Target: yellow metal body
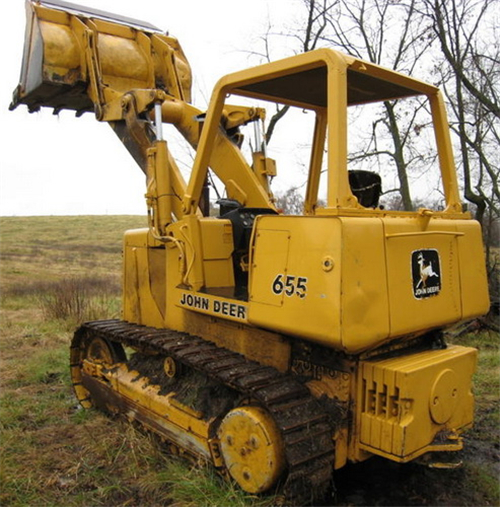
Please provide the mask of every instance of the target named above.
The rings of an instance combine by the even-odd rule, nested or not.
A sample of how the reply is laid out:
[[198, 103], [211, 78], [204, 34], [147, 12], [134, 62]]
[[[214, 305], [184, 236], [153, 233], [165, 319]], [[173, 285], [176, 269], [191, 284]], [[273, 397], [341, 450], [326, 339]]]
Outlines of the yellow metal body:
[[[217, 83], [201, 130], [200, 111], [189, 104], [191, 72], [177, 40], [151, 27], [75, 12], [56, 0], [49, 2], [28, 2], [27, 34], [21, 79], [12, 104], [26, 103], [32, 111], [41, 106], [95, 112], [97, 119], [109, 122], [147, 175], [148, 229], [126, 232], [124, 243], [123, 319], [130, 322], [195, 334], [283, 372], [303, 375], [312, 394], [337, 404], [343, 415], [332, 436], [336, 443], [335, 468], [376, 454], [404, 463], [432, 450], [454, 450], [461, 446], [458, 435], [473, 423], [471, 380], [477, 358], [474, 349], [453, 347], [432, 351], [434, 330], [486, 313], [489, 304], [480, 227], [461, 206], [444, 104], [437, 87], [326, 48], [225, 76]], [[444, 210], [393, 211], [363, 206], [349, 184], [347, 165], [348, 106], [417, 96], [426, 96], [432, 115], [445, 202]], [[303, 216], [277, 215], [268, 179], [276, 174], [275, 162], [259, 151], [247, 162], [228, 130], [263, 118], [262, 110], [226, 105], [228, 95], [269, 100], [306, 109], [316, 116]], [[240, 485], [249, 492], [263, 491], [276, 481], [284, 467], [279, 434], [267, 414], [252, 406], [230, 410], [219, 430], [226, 467]], [[96, 364], [111, 360], [103, 351], [87, 363], [89, 377], [105, 380], [126, 403], [128, 410], [147, 413], [144, 423], [179, 441], [194, 454], [221, 464], [210, 441], [209, 423], [175, 402], [175, 396], [160, 396], [154, 386], [134, 384], [133, 375], [124, 365], [112, 371], [96, 371]], [[199, 206], [209, 167], [222, 180], [228, 198], [238, 202], [240, 223], [230, 214], [216, 218], [203, 216]], [[189, 180], [186, 184], [158, 129], [162, 121], [173, 124], [197, 151]], [[327, 202], [323, 206], [318, 203], [319, 178], [326, 164]], [[237, 237], [247, 222], [249, 238], [239, 258]], [[267, 443], [257, 451], [249, 443], [254, 437]], [[422, 336], [418, 351], [411, 343]], [[83, 401], [86, 389], [78, 387]]]

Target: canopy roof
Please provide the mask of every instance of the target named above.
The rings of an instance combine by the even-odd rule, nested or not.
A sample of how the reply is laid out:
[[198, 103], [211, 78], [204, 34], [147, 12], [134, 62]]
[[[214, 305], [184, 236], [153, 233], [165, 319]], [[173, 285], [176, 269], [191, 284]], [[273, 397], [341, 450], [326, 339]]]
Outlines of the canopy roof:
[[231, 93], [254, 97], [258, 97], [308, 108], [327, 107], [328, 71], [345, 72], [347, 76], [347, 105], [354, 105], [395, 99], [423, 94], [435, 93], [437, 88], [394, 71], [350, 57], [329, 49], [321, 49], [276, 62], [260, 66], [227, 76], [227, 84]]

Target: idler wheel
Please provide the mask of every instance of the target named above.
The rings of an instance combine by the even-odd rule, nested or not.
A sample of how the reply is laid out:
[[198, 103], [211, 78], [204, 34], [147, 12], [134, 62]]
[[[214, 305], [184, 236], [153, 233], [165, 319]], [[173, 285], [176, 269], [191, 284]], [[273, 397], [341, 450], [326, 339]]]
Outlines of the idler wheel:
[[81, 340], [78, 331], [74, 337], [70, 352], [71, 366], [71, 374], [75, 395], [83, 408], [91, 408], [93, 405], [91, 397], [89, 392], [82, 383], [82, 368], [85, 360], [108, 367], [117, 363], [126, 361], [126, 355], [121, 345], [117, 343], [112, 342], [100, 337], [87, 337]]
[[285, 467], [285, 455], [281, 435], [271, 415], [262, 408], [253, 406], [246, 406], [233, 409], [225, 416], [219, 428], [218, 433], [222, 453], [227, 469], [232, 477], [242, 489], [250, 493], [260, 493], [266, 491], [276, 484]]

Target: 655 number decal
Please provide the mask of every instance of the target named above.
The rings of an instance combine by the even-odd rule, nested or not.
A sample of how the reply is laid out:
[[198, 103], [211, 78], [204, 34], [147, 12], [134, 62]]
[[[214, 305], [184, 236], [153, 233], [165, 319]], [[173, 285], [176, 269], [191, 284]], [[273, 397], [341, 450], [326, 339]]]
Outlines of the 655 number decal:
[[307, 284], [308, 280], [307, 277], [300, 277], [292, 275], [288, 275], [278, 274], [274, 280], [272, 284], [272, 290], [275, 295], [280, 295], [284, 293], [286, 296], [291, 297], [295, 295], [301, 298], [305, 298], [307, 294]]

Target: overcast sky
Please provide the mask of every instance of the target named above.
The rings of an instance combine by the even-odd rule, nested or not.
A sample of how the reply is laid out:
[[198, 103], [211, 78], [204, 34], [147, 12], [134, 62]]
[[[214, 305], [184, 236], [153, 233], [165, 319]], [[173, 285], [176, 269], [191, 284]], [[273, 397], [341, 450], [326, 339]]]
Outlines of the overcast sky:
[[[143, 174], [108, 125], [97, 122], [92, 114], [86, 114], [78, 119], [68, 110], [55, 117], [49, 109], [30, 115], [25, 106], [20, 106], [13, 112], [8, 111], [12, 93], [18, 83], [24, 42], [25, 16], [24, 0], [9, 0], [8, 7], [4, 7], [4, 20], [0, 36], [3, 69], [0, 85], [0, 124], [2, 155], [0, 159], [0, 215], [128, 214], [145, 214], [144, 194], [145, 190]], [[194, 104], [204, 109], [214, 84], [224, 74], [250, 66], [249, 57], [241, 50], [255, 46], [257, 37], [265, 33], [269, 19], [278, 25], [285, 24], [292, 15], [292, 0], [254, 0], [248, 1], [226, 0], [175, 0], [75, 0], [76, 3], [150, 22], [178, 38], [190, 62], [194, 77]]]

